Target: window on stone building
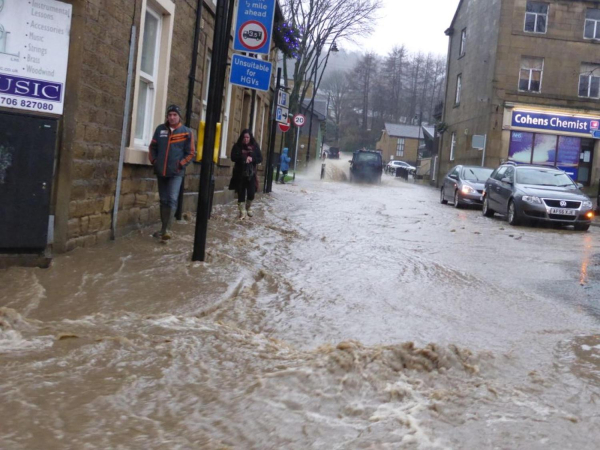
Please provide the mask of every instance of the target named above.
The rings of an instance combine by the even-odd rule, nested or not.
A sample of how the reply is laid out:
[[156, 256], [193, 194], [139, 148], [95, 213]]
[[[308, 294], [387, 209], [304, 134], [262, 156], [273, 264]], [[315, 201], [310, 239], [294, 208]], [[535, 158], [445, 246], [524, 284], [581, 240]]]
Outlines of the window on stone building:
[[405, 142], [405, 139], [403, 138], [399, 138], [397, 141], [397, 147], [396, 156], [404, 157]]
[[459, 74], [457, 77], [456, 89], [455, 104], [455, 105], [459, 105], [461, 100], [462, 82], [462, 74]]
[[456, 133], [452, 133], [451, 138], [450, 160], [450, 161], [454, 161], [455, 159], [456, 140]]
[[549, 5], [546, 3], [534, 1], [527, 1], [525, 19], [524, 31], [536, 33], [546, 33], [547, 27], [547, 21]]
[[597, 99], [600, 98], [600, 64], [583, 63], [581, 66], [579, 81], [579, 96], [582, 97], [593, 98]]
[[209, 82], [212, 60], [212, 52], [208, 51], [205, 63], [204, 71], [203, 84], [202, 110], [202, 115], [201, 120], [204, 121], [206, 120], [208, 100], [209, 86]]
[[460, 48], [459, 57], [462, 56], [464, 56], [466, 52], [466, 44], [467, 32], [466, 28], [462, 30], [461, 35]]
[[155, 127], [164, 121], [167, 98], [171, 52], [171, 48], [168, 44], [173, 33], [173, 20], [175, 12], [175, 4], [170, 0], [143, 0], [140, 28], [137, 44], [137, 58], [134, 82], [134, 95], [132, 107], [131, 138], [125, 157], [125, 162], [137, 164], [148, 164], [148, 157], [147, 152]]
[[584, 39], [600, 39], [600, 9], [587, 9], [586, 13], [586, 17], [584, 31]]
[[135, 135], [136, 143], [146, 146], [149, 145], [153, 131], [153, 115], [156, 103], [156, 89], [158, 70], [158, 56], [160, 52], [161, 25], [162, 19], [160, 15], [149, 7], [146, 11], [144, 29], [142, 41], [141, 62], [139, 73], [138, 86], [137, 120], [136, 119]]
[[544, 59], [535, 57], [523, 56], [521, 62], [521, 66], [519, 82], [519, 91], [536, 92], [541, 92]]

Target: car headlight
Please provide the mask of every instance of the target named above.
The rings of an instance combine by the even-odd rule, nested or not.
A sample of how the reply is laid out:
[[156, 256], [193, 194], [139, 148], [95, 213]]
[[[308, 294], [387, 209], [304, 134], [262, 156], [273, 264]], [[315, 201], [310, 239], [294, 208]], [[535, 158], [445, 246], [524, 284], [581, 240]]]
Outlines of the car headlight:
[[464, 185], [462, 188], [462, 193], [465, 194], [472, 194], [476, 193], [476, 190], [471, 187], [472, 186]]
[[582, 209], [592, 209], [593, 207], [593, 203], [590, 201], [583, 201], [582, 204]]
[[523, 196], [522, 199], [523, 201], [534, 204], [542, 204], [542, 200], [539, 197], [535, 196]]

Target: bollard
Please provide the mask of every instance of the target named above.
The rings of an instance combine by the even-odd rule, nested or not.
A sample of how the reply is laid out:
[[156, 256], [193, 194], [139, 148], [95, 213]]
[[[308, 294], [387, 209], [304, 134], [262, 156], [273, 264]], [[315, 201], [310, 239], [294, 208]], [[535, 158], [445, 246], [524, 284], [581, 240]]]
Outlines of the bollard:
[[326, 169], [326, 164], [322, 164], [321, 171], [321, 179], [322, 181], [325, 177]]

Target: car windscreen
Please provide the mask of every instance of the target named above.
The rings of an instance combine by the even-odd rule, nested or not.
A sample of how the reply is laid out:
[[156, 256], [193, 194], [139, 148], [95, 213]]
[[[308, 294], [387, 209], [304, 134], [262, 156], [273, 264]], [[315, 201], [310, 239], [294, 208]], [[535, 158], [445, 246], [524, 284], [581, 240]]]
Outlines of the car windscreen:
[[569, 176], [562, 172], [540, 168], [522, 168], [517, 170], [517, 175], [516, 179], [517, 183], [522, 184], [545, 186], [564, 187], [574, 187], [575, 185]]
[[483, 168], [478, 168], [474, 167], [472, 168], [468, 167], [463, 169], [462, 178], [467, 181], [478, 182], [485, 182], [489, 178], [493, 171], [493, 169]]
[[381, 159], [380, 160], [380, 155], [376, 153], [358, 153], [356, 156], [356, 161], [359, 162], [376, 163], [380, 163]]

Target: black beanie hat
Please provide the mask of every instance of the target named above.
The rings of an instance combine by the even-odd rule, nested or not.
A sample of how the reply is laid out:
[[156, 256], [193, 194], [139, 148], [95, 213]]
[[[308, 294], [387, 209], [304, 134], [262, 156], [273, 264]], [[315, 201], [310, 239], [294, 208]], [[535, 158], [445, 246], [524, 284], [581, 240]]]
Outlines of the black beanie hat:
[[170, 105], [167, 109], [166, 115], [167, 113], [167, 115], [172, 112], [176, 112], [181, 118], [181, 111], [178, 105], [172, 104], [174, 105]]

